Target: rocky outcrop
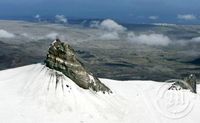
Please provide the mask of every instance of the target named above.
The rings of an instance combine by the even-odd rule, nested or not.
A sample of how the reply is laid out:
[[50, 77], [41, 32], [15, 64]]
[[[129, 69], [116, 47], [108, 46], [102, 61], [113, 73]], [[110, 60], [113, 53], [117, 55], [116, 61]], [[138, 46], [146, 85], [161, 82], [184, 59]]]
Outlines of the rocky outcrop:
[[191, 92], [196, 93], [197, 93], [196, 90], [196, 88], [197, 80], [195, 75], [191, 74], [190, 76], [185, 79], [185, 80], [191, 88]]
[[196, 81], [196, 76], [192, 74], [188, 77], [184, 79], [186, 80], [169, 80], [166, 82], [173, 82], [173, 83], [169, 89], [170, 90], [176, 90], [189, 89], [191, 92], [196, 93], [197, 93], [196, 90], [196, 83], [197, 79]]
[[96, 77], [91, 73], [86, 70], [84, 66], [78, 59], [73, 48], [69, 45], [63, 42], [62, 42], [58, 39], [56, 39], [50, 46], [48, 52], [45, 62], [47, 67], [61, 72], [72, 80], [80, 87], [84, 89], [91, 89], [96, 92], [101, 91], [104, 93], [111, 93], [113, 92]]

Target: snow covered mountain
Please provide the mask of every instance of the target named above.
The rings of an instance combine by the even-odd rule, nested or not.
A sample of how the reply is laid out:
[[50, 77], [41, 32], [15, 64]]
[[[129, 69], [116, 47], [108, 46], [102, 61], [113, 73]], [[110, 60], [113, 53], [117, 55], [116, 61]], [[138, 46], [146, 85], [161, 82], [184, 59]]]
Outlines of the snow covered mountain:
[[150, 81], [120, 81], [105, 79], [100, 79], [103, 83], [109, 87], [113, 92], [112, 94], [104, 94], [101, 92], [95, 92], [91, 90], [87, 90], [83, 89], [77, 85], [70, 79], [68, 77], [64, 76], [63, 80], [56, 84], [56, 71], [50, 69], [44, 65], [40, 64], [34, 64], [22, 67], [0, 71], [0, 119], [1, 123], [65, 123], [63, 122], [73, 123], [149, 123], [199, 123], [200, 119], [199, 115], [200, 111], [199, 84], [197, 88], [197, 94], [194, 94], [186, 90], [182, 90], [178, 91], [165, 89], [169, 84]]
[[197, 86], [197, 94], [196, 94], [184, 89], [178, 90], [168, 89], [171, 87], [171, 83], [165, 83], [150, 81], [120, 81], [105, 79], [100, 79], [96, 77], [90, 72], [88, 71], [77, 57], [72, 47], [64, 43], [58, 39], [50, 45], [45, 63], [46, 64], [34, 64], [22, 67], [0, 71], [0, 122], [3, 123], [78, 123], [155, 123], [199, 123], [200, 119], [198, 116], [200, 109], [199, 86]]

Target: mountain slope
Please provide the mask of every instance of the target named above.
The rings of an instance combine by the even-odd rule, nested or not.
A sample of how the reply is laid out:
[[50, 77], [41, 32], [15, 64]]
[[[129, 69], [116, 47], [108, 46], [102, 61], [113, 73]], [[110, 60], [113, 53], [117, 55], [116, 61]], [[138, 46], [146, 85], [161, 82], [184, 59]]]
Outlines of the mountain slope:
[[[177, 100], [168, 96], [170, 100], [169, 104], [158, 94], [162, 94], [162, 89], [163, 85], [169, 85], [169, 84], [150, 81], [119, 81], [104, 79], [100, 79], [102, 83], [108, 86], [113, 92], [113, 94], [104, 94], [100, 92], [95, 92], [91, 90], [86, 90], [79, 87], [70, 79], [65, 76], [58, 82], [56, 78], [62, 75], [62, 73], [52, 70], [41, 64], [34, 64], [18, 68], [0, 71], [0, 119], [2, 123], [62, 123], [66, 122], [71, 123], [134, 123], [179, 123], [177, 122], [186, 123], [198, 123], [200, 119], [198, 115], [200, 112], [199, 84], [197, 90], [198, 94], [194, 94], [186, 90], [180, 91], [170, 91], [170, 94], [183, 94], [184, 98], [180, 98], [182, 101]], [[166, 104], [167, 110], [162, 109]], [[173, 107], [173, 111], [169, 109]]]

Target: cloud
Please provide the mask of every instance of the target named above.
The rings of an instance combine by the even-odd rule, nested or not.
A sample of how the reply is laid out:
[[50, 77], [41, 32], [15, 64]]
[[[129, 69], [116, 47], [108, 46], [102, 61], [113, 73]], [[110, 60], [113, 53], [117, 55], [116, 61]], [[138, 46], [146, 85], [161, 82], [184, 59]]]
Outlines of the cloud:
[[19, 34], [22, 36], [29, 39], [34, 40], [41, 40], [46, 39], [55, 40], [56, 38], [60, 38], [62, 40], [66, 40], [67, 39], [66, 35], [62, 35], [56, 32], [49, 32], [51, 33], [47, 33], [42, 35], [35, 35], [34, 33], [34, 35], [30, 33], [28, 34], [29, 33], [25, 33]]
[[59, 34], [55, 32], [52, 32], [48, 34], [44, 37], [52, 40], [55, 40], [59, 35]]
[[110, 31], [125, 31], [126, 29], [126, 28], [114, 21], [110, 19], [107, 19], [103, 21], [100, 23], [100, 28]]
[[176, 24], [166, 23], [154, 23], [151, 25], [162, 26], [176, 26]]
[[113, 32], [114, 31], [118, 32], [122, 32], [126, 30], [127, 29], [113, 20], [109, 19], [105, 19], [107, 20], [103, 20], [102, 22], [96, 21], [92, 21], [90, 25], [90, 27], [93, 27], [101, 29], [107, 31]]
[[149, 16], [149, 19], [154, 20], [156, 20], [160, 18], [157, 16]]
[[39, 19], [40, 17], [39, 13], [38, 15], [37, 13], [35, 16], [36, 19]]
[[200, 43], [200, 37], [194, 37], [196, 38], [192, 38], [191, 41], [192, 42]]
[[90, 27], [93, 28], [97, 28], [101, 30], [102, 31], [99, 37], [99, 39], [106, 40], [116, 40], [120, 39], [120, 34], [125, 32], [127, 29], [113, 20], [109, 19], [106, 19], [102, 21], [93, 21], [90, 23]]
[[127, 37], [128, 41], [140, 44], [143, 44], [153, 46], [166, 46], [172, 41], [169, 39], [170, 38], [162, 34], [144, 34], [136, 35], [135, 33], [131, 32], [129, 32]]
[[39, 21], [41, 20], [41, 16], [38, 14], [37, 14], [33, 17]]
[[109, 32], [111, 33], [106, 33], [100, 36], [99, 38], [105, 40], [118, 40], [119, 38], [119, 34], [116, 32]]
[[21, 34], [20, 35], [26, 38], [32, 39], [36, 39], [37, 38], [27, 33], [23, 33]]
[[195, 20], [196, 18], [196, 16], [192, 14], [184, 14], [182, 15], [181, 14], [177, 15], [178, 20], [179, 19], [186, 20]]
[[89, 26], [92, 28], [100, 28], [100, 21], [91, 21]]
[[14, 34], [2, 29], [0, 29], [0, 38], [14, 38], [16, 36]]
[[68, 22], [67, 17], [66, 19], [64, 15], [57, 15], [55, 16], [56, 22], [67, 23]]

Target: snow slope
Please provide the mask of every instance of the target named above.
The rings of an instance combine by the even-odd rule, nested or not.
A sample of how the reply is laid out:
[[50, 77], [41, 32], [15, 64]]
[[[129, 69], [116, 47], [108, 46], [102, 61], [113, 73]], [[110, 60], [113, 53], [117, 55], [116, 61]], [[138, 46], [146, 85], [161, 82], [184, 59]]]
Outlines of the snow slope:
[[[61, 81], [58, 82], [57, 89], [56, 86], [56, 78], [53, 71], [41, 64], [34, 64], [18, 68], [0, 71], [0, 122], [3, 123], [200, 123], [200, 103], [199, 94], [194, 94], [186, 90], [178, 91], [169, 91], [164, 88], [170, 85], [169, 84], [150, 81], [120, 81], [105, 79], [100, 80], [107, 85], [114, 93], [112, 94], [103, 94], [99, 92], [97, 93], [79, 88], [76, 84], [66, 77]], [[198, 92], [200, 88], [198, 84]]]

